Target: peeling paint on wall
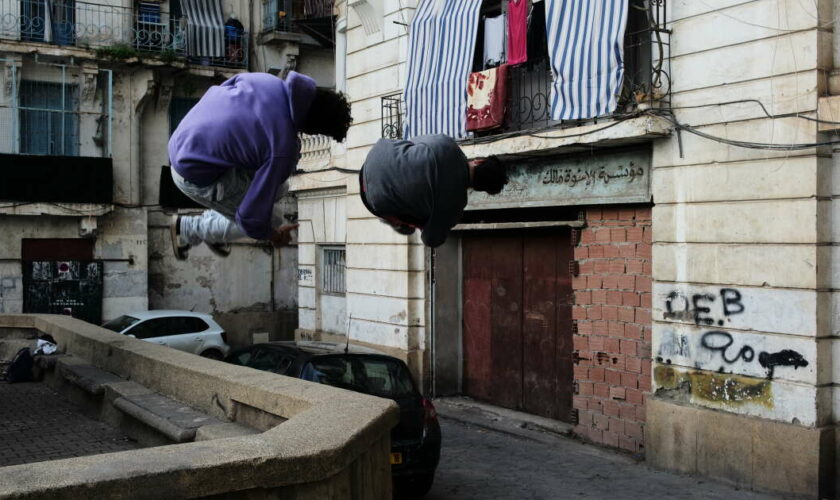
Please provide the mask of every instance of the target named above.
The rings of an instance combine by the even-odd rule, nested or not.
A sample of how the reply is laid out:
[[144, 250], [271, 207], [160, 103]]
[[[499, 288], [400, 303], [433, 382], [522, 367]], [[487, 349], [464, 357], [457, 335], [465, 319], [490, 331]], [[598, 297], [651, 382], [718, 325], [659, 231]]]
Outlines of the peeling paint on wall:
[[654, 379], [657, 386], [656, 395], [673, 399], [697, 399], [722, 406], [735, 406], [749, 403], [762, 405], [768, 408], [774, 408], [771, 382], [769, 380], [697, 370], [686, 371], [667, 365], [657, 365], [654, 370]]

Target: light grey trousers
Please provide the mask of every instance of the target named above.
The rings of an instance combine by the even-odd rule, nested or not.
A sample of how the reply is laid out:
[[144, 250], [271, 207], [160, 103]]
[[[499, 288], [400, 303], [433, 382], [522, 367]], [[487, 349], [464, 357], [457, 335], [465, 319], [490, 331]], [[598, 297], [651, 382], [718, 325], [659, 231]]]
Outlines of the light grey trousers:
[[[204, 242], [214, 244], [241, 241], [252, 241], [235, 222], [236, 211], [243, 199], [253, 179], [253, 171], [233, 168], [229, 169], [215, 182], [207, 186], [198, 186], [184, 179], [173, 168], [171, 170], [174, 183], [189, 198], [210, 209], [197, 216], [181, 216], [180, 236], [183, 244], [194, 246]], [[278, 201], [288, 192], [288, 182], [284, 182], [278, 190], [272, 213], [272, 225], [275, 229], [284, 223], [284, 214]]]

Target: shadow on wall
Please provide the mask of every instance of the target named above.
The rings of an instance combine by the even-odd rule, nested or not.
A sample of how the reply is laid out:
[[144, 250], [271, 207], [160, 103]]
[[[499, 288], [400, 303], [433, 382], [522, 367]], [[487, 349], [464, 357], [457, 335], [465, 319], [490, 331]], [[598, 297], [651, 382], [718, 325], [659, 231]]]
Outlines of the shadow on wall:
[[213, 313], [214, 318], [227, 332], [227, 342], [234, 348], [255, 344], [254, 333], [267, 333], [269, 341], [294, 340], [294, 333], [298, 325], [298, 313], [296, 309], [271, 312], [239, 312]]

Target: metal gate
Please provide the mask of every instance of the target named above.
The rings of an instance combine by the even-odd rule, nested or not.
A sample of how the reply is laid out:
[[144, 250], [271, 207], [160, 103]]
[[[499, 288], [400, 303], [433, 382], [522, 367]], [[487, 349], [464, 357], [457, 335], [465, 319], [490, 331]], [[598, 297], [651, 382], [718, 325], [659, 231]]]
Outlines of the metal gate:
[[466, 395], [502, 406], [560, 420], [570, 420], [573, 394], [572, 357], [571, 278], [569, 268], [572, 252], [569, 230], [548, 232], [516, 232], [473, 234], [463, 238], [463, 313], [464, 391]]
[[23, 313], [34, 313], [63, 314], [99, 325], [102, 319], [103, 273], [103, 261], [24, 261], [23, 266], [23, 276], [24, 294]]

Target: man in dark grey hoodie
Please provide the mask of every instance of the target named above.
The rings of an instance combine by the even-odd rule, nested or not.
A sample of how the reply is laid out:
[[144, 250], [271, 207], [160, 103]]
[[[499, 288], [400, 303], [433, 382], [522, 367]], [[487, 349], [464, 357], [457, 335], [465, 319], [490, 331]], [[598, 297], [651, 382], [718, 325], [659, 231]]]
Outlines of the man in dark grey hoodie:
[[416, 228], [422, 231], [421, 238], [424, 244], [431, 247], [436, 247], [444, 243], [450, 230], [460, 221], [467, 202], [467, 188], [494, 194], [499, 193], [507, 182], [505, 167], [494, 157], [469, 162], [454, 140], [445, 135], [415, 136], [412, 141], [380, 139], [370, 151], [360, 173], [361, 198], [368, 210], [402, 234], [412, 234]]

